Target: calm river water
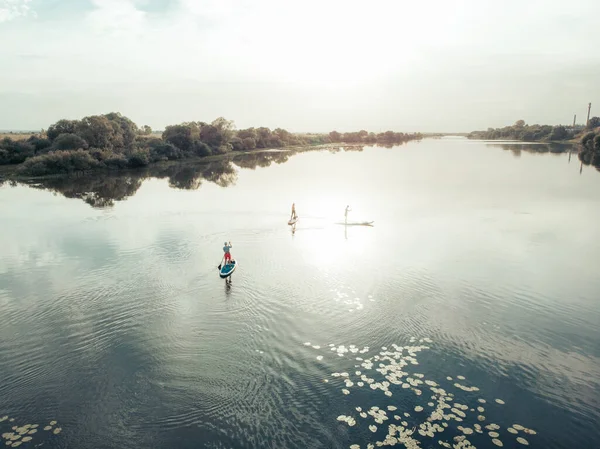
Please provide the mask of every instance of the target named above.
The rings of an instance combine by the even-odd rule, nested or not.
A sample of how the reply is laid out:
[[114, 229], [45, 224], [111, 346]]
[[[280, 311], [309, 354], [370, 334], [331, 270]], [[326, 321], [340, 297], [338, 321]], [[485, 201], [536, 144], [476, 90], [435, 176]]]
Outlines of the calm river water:
[[[0, 442], [22, 447], [69, 448], [369, 448], [383, 444], [410, 447], [598, 448], [600, 443], [600, 173], [592, 167], [581, 167], [576, 155], [535, 152], [542, 146], [477, 142], [450, 138], [425, 140], [391, 148], [366, 148], [362, 151], [266, 152], [206, 166], [165, 167], [119, 176], [100, 175], [28, 185], [0, 186]], [[240, 264], [229, 286], [216, 273], [225, 240]], [[374, 221], [374, 227], [337, 225], [350, 204], [349, 221]], [[286, 224], [294, 201], [300, 218], [295, 230]]]

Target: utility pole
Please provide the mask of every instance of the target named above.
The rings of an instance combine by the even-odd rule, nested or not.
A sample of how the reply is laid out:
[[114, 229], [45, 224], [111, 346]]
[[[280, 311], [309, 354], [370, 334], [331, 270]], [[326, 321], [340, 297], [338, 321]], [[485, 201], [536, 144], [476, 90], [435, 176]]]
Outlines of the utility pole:
[[573, 127], [574, 129], [576, 125], [576, 114], [574, 114]]
[[588, 111], [587, 115], [586, 128], [589, 124], [590, 115], [591, 107], [591, 101], [588, 105]]

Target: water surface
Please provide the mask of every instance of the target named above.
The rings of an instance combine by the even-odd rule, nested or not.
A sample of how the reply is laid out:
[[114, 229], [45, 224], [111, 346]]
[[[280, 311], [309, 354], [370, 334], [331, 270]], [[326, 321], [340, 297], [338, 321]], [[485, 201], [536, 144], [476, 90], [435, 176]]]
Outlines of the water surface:
[[[431, 138], [399, 147], [255, 154], [208, 165], [169, 166], [118, 175], [98, 175], [0, 187], [0, 417], [0, 433], [14, 433], [13, 426], [40, 425], [23, 446], [96, 448], [157, 447], [198, 448], [348, 448], [382, 442], [440, 448], [462, 435], [477, 448], [523, 447], [521, 437], [533, 448], [594, 448], [600, 436], [600, 286], [599, 267], [600, 174], [573, 155], [530, 145]], [[240, 264], [229, 285], [218, 277], [217, 269], [226, 239]], [[351, 205], [350, 221], [374, 221], [374, 227], [340, 227], [346, 205]], [[301, 218], [294, 230], [286, 225], [293, 201]], [[50, 431], [42, 429], [56, 419]]]

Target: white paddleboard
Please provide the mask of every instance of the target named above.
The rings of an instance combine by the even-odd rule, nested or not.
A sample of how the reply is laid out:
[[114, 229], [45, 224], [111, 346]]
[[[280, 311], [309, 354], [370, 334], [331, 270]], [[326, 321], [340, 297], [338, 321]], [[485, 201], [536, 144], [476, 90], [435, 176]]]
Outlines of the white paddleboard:
[[371, 222], [341, 222], [335, 223], [339, 225], [354, 226], [373, 226], [374, 221], [369, 221]]

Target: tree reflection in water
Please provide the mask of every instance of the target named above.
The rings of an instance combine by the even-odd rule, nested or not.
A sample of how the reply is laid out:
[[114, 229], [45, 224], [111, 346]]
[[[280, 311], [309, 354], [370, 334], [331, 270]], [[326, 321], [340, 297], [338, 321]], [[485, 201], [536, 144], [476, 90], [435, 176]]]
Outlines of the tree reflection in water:
[[[198, 190], [204, 182], [213, 183], [221, 187], [227, 187], [237, 182], [237, 169], [252, 169], [269, 167], [272, 163], [279, 164], [285, 163], [291, 156], [308, 151], [325, 151], [333, 153], [355, 151], [363, 151], [364, 147], [359, 145], [337, 145], [324, 147], [303, 147], [292, 149], [259, 151], [247, 153], [231, 153], [228, 159], [210, 162], [195, 162], [191, 161], [156, 164], [139, 170], [104, 172], [47, 178], [21, 182], [35, 188], [49, 190], [70, 198], [81, 199], [94, 208], [112, 207], [116, 201], [122, 201], [135, 194], [145, 180], [150, 178], [167, 179], [171, 188], [186, 190]], [[591, 165], [600, 171], [600, 155], [579, 145], [555, 144], [498, 143], [487, 143], [487, 146], [498, 147], [512, 152], [515, 157], [520, 157], [522, 152], [543, 154], [547, 153], [560, 154], [568, 152], [577, 153], [582, 165]], [[20, 183], [12, 179], [0, 177], [0, 186], [8, 184], [14, 186]]]
[[[188, 161], [184, 162], [159, 164], [138, 170], [107, 172], [99, 172], [88, 174], [43, 178], [25, 182], [31, 187], [48, 190], [62, 195], [68, 198], [74, 198], [81, 199], [94, 208], [101, 208], [112, 207], [116, 201], [122, 201], [135, 194], [145, 180], [150, 178], [167, 179], [171, 188], [186, 190], [196, 190], [200, 188], [203, 182], [213, 183], [221, 187], [227, 187], [237, 182], [237, 171], [236, 167], [244, 169], [256, 169], [256, 167], [268, 167], [273, 163], [280, 164], [285, 162], [292, 156], [302, 152], [315, 150], [309, 147], [292, 150], [285, 150], [277, 151], [271, 150], [258, 152], [233, 154], [230, 159], [210, 162], [196, 162]], [[18, 184], [14, 180], [0, 179], [0, 185], [8, 182], [14, 185]], [[355, 147], [348, 147], [343, 149], [357, 151]], [[339, 151], [339, 147], [330, 147], [335, 149]]]
[[596, 152], [584, 146], [575, 144], [551, 143], [538, 144], [518, 143], [488, 143], [487, 146], [495, 147], [499, 147], [505, 150], [511, 151], [515, 157], [520, 157], [522, 152], [546, 154], [547, 153], [557, 154], [569, 153], [569, 163], [572, 152], [576, 154], [583, 165], [589, 165], [593, 166], [600, 172], [600, 152]]
[[595, 167], [600, 172], [600, 152], [596, 152], [586, 148], [584, 148], [578, 153], [578, 157], [582, 164], [583, 165], [591, 165]]

